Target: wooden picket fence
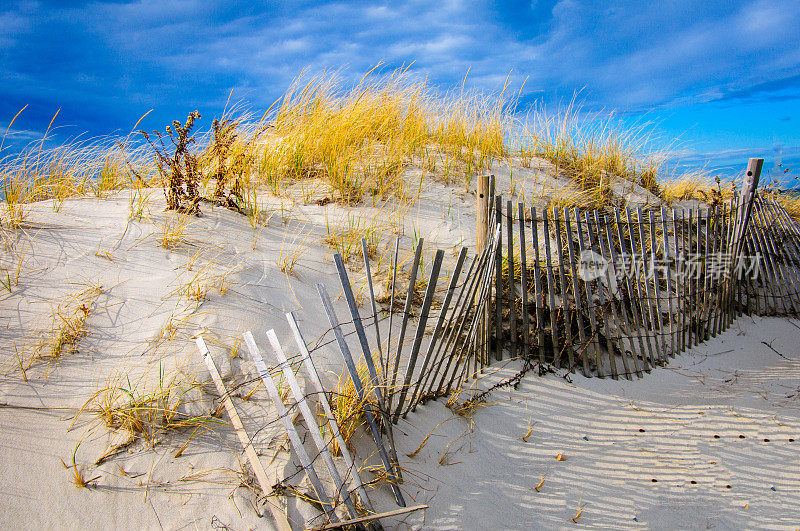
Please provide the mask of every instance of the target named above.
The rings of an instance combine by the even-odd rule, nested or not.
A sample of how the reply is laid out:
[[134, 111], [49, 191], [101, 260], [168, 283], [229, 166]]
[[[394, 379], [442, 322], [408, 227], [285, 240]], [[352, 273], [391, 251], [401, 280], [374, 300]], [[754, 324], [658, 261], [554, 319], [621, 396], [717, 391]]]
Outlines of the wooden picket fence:
[[[308, 476], [327, 523], [322, 528], [367, 523], [373, 529], [381, 529], [380, 519], [422, 509], [426, 506], [406, 507], [392, 426], [426, 401], [449, 395], [493, 362], [514, 358], [543, 367], [550, 366], [599, 377], [628, 378], [641, 377], [674, 356], [723, 332], [741, 314], [800, 315], [800, 228], [769, 189], [757, 190], [763, 159], [750, 159], [741, 193], [704, 209], [536, 209], [495, 196], [492, 177], [480, 179], [478, 198], [478, 251], [473, 257], [462, 247], [450, 269], [444, 267], [444, 251], [434, 252], [421, 303], [418, 299], [424, 240], [417, 241], [405, 286], [399, 286], [399, 238], [395, 244], [388, 315], [378, 312], [366, 242], [361, 240], [369, 299], [365, 313], [358, 303], [343, 258], [337, 254], [334, 259], [349, 317], [341, 320], [324, 285], [316, 285], [336, 344], [344, 359], [390, 489], [400, 509], [375, 515], [355, 463], [340, 432], [311, 356], [325, 344], [307, 344], [292, 313], [286, 315], [300, 354], [295, 358], [306, 370], [325, 413], [324, 420], [342, 452], [348, 473], [340, 474], [306, 397], [273, 330], [266, 333], [278, 365], [269, 370], [251, 333], [243, 338], [288, 434], [294, 452]], [[197, 342], [264, 491], [273, 502], [271, 509], [279, 529], [290, 526], [270, 489], [269, 480], [256, 455], [201, 338]], [[272, 379], [277, 373], [287, 380], [318, 453], [309, 456]], [[321, 456], [334, 484], [326, 489], [315, 470], [314, 462]], [[362, 356], [369, 374], [359, 374], [358, 361]]]
[[500, 240], [495, 245], [493, 284], [478, 336], [490, 337], [490, 342], [476, 342], [474, 354], [477, 368], [510, 355], [582, 372], [587, 376], [638, 378], [677, 354], [722, 332], [742, 312], [764, 315], [797, 315], [800, 310], [800, 229], [772, 194], [756, 191], [761, 159], [752, 159], [744, 189], [729, 202], [706, 208], [641, 210], [615, 208], [605, 211], [539, 210], [494, 197], [489, 231], [496, 230]]

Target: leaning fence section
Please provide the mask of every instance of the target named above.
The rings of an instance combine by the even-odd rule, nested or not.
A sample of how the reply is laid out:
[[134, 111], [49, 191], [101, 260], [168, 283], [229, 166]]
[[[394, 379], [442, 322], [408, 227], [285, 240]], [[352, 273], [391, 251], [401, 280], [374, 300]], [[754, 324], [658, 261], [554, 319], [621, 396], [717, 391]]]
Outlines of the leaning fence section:
[[[380, 462], [380, 477], [386, 480], [399, 509], [376, 515], [311, 357], [318, 347], [307, 345], [292, 314], [286, 315], [304, 366], [324, 411], [323, 431], [273, 330], [266, 333], [276, 363], [270, 371], [252, 334], [244, 333], [245, 342], [327, 521], [323, 528], [366, 523], [373, 529], [381, 529], [379, 519], [418, 510], [426, 506], [407, 507], [392, 426], [426, 401], [449, 395], [493, 362], [514, 358], [542, 367], [549, 365], [591, 376], [631, 379], [642, 376], [676, 355], [726, 330], [739, 314], [800, 315], [800, 228], [770, 191], [757, 189], [762, 159], [750, 159], [743, 188], [728, 201], [701, 208], [612, 208], [604, 210], [539, 209], [495, 195], [492, 179], [484, 179], [478, 194], [478, 248], [474, 255], [463, 247], [447, 261], [443, 250], [435, 250], [427, 261], [422, 238], [417, 241], [410, 260], [401, 264], [397, 238], [389, 276], [391, 291], [387, 310], [379, 313], [366, 241], [361, 240], [368, 304], [359, 305], [344, 259], [337, 253], [334, 258], [346, 310], [339, 315], [325, 285], [317, 284], [322, 308], [346, 367]], [[269, 495], [269, 482], [201, 337], [197, 341], [263, 490]], [[310, 456], [272, 377], [279, 374], [288, 384], [318, 453]], [[346, 465], [346, 473], [337, 468], [324, 431], [335, 439]], [[271, 508], [279, 529], [290, 525], [276, 502]], [[325, 486], [319, 476], [317, 458], [322, 460], [334, 484]]]

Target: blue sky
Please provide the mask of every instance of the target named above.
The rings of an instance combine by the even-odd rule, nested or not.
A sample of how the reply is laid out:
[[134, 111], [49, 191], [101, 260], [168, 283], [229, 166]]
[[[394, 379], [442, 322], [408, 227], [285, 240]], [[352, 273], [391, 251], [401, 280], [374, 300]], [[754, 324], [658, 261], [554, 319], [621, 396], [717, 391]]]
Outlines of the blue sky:
[[58, 108], [57, 135], [127, 133], [143, 113], [155, 109], [140, 127], [154, 129], [197, 108], [208, 118], [220, 112], [231, 89], [235, 99], [266, 109], [301, 71], [342, 70], [344, 76], [356, 79], [381, 60], [390, 68], [414, 62], [411, 70], [445, 89], [460, 83], [469, 68], [468, 88], [490, 91], [499, 90], [509, 72], [516, 91], [525, 79], [522, 103], [565, 101], [578, 91], [585, 110], [611, 109], [631, 122], [655, 121], [661, 141], [682, 147], [700, 165], [712, 153], [744, 162], [748, 156], [800, 156], [800, 2], [671, 2], [511, 2], [276, 2], [218, 3], [198, 0], [119, 2], [11, 2], [0, 6], [0, 126], [4, 127], [24, 104], [30, 105], [14, 125], [17, 142], [40, 135]]

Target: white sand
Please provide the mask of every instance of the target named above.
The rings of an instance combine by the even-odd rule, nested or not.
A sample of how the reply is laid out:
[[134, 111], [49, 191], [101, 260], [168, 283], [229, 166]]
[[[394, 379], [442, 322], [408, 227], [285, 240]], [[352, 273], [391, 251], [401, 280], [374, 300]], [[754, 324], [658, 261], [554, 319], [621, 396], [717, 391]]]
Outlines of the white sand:
[[[382, 220], [380, 209], [352, 208], [270, 201], [275, 213], [267, 226], [254, 231], [242, 215], [205, 206], [203, 217], [193, 221], [185, 242], [170, 251], [158, 245], [157, 234], [165, 216], [161, 191], [153, 190], [149, 221], [129, 221], [129, 191], [101, 199], [71, 199], [54, 212], [52, 201], [30, 205], [25, 233], [5, 234], [24, 259], [18, 286], [0, 296], [0, 404], [0, 432], [1, 522], [10, 527], [43, 528], [208, 528], [220, 523], [236, 529], [270, 526], [269, 516], [260, 519], [251, 490], [240, 486], [243, 457], [236, 436], [226, 422], [194, 438], [180, 458], [172, 456], [192, 432], [180, 431], [157, 437], [154, 447], [140, 441], [98, 466], [94, 462], [116, 437], [86, 412], [71, 427], [76, 411], [114, 376], [126, 375], [137, 391], [156, 387], [160, 371], [207, 380], [208, 374], [190, 338], [202, 331], [230, 388], [254, 376], [250, 362], [233, 355], [242, 332], [251, 328], [264, 348], [264, 331], [273, 326], [290, 354], [295, 351], [282, 313], [295, 310], [307, 339], [315, 339], [327, 329], [314, 284], [323, 281], [334, 296], [338, 285], [328, 246], [322, 243], [327, 226], [346, 225], [353, 216]], [[800, 418], [797, 399], [800, 328], [795, 320], [743, 317], [726, 333], [635, 382], [528, 375], [517, 390], [497, 390], [470, 420], [455, 416], [438, 401], [418, 408], [396, 430], [408, 499], [431, 506], [425, 511], [385, 522], [388, 527], [484, 529], [581, 526], [642, 527], [792, 528], [800, 524], [798, 441]], [[451, 251], [474, 241], [474, 199], [460, 190], [433, 183], [395, 224], [405, 226], [404, 256], [415, 232], [425, 237], [427, 255], [437, 246]], [[24, 380], [14, 352], [29, 356], [52, 328], [52, 309], [88, 286], [102, 286], [102, 292], [90, 308], [86, 334], [74, 352], [52, 362], [35, 361]], [[265, 464], [286, 440], [263, 388], [249, 400], [233, 399]], [[180, 289], [200, 271], [217, 282], [225, 273], [224, 294], [212, 288], [203, 302], [188, 300]], [[194, 414], [211, 411], [216, 394], [210, 383], [180, 410]], [[300, 527], [320, 522], [309, 505], [291, 497], [288, 514]], [[76, 489], [60, 460], [70, 465], [74, 453], [87, 478], [97, 477], [90, 489]], [[342, 370], [341, 355], [330, 344], [313, 353], [322, 369]], [[397, 508], [386, 485], [371, 488], [371, 499], [380, 511]], [[518, 364], [498, 364], [478, 385], [483, 388], [515, 373]], [[279, 270], [279, 261], [300, 246], [303, 250], [292, 277]], [[522, 168], [514, 170], [518, 193], [534, 194]], [[373, 452], [367, 436], [355, 444], [362, 459]], [[297, 466], [281, 452], [285, 476], [294, 476]], [[443, 420], [416, 457], [406, 457]], [[502, 189], [511, 187], [510, 172], [497, 171]], [[381, 234], [386, 246], [392, 229], [387, 219]], [[3, 268], [15, 263], [11, 253], [4, 249]], [[347, 314], [342, 300], [336, 302], [341, 318]], [[573, 525], [579, 502], [583, 507], [581, 518]], [[785, 359], [761, 343], [769, 342]], [[246, 382], [241, 395], [255, 386]], [[540, 493], [533, 489], [545, 477]]]

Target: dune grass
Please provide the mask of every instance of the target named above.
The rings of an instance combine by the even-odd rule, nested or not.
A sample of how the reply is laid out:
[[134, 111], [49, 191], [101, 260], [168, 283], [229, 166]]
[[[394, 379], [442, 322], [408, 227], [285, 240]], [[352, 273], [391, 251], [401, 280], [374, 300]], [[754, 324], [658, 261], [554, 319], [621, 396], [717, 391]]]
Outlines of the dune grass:
[[733, 185], [723, 185], [719, 177], [713, 178], [706, 172], [692, 172], [665, 182], [662, 187], [662, 195], [664, 200], [671, 204], [678, 201], [697, 200], [717, 207], [721, 202], [730, 200], [733, 195]]
[[541, 106], [527, 116], [524, 127], [516, 133], [521, 137], [516, 152], [522, 159], [523, 165], [530, 165], [531, 159], [535, 157], [548, 161], [555, 166], [557, 173], [566, 175], [574, 181], [581, 193], [564, 195], [558, 202], [563, 206], [575, 206], [585, 208], [593, 208], [606, 205], [612, 196], [612, 183], [621, 180], [632, 182], [660, 197], [659, 177], [663, 175], [664, 170], [660, 162], [665, 158], [666, 148], [654, 149], [653, 126], [647, 123], [631, 126], [623, 123], [610, 114], [584, 112], [574, 99], [566, 107], [550, 111]]
[[52, 314], [53, 325], [48, 338], [36, 348], [36, 356], [41, 359], [50, 360], [57, 360], [64, 355], [77, 352], [78, 341], [86, 335], [86, 322], [93, 308], [95, 302], [102, 292], [102, 286], [90, 286], [71, 294], [58, 304]]
[[321, 204], [332, 201], [352, 205], [367, 201], [412, 201], [420, 194], [421, 183], [408, 182], [406, 169], [412, 165], [422, 170], [422, 177], [469, 187], [473, 176], [490, 171], [498, 161], [531, 166], [536, 159], [547, 161], [554, 176], [568, 177], [575, 187], [551, 198], [559, 207], [601, 208], [610, 204], [615, 185], [634, 183], [669, 202], [688, 196], [709, 202], [715, 200], [703, 174], [688, 174], [666, 184], [665, 149], [657, 147], [653, 124], [631, 125], [605, 112], [585, 112], [574, 100], [556, 112], [539, 106], [523, 117], [517, 116], [517, 99], [507, 83], [491, 94], [465, 91], [466, 82], [445, 92], [410, 74], [407, 67], [383, 74], [378, 66], [350, 85], [337, 74], [299, 75], [278, 100], [263, 113], [227, 105], [221, 117], [210, 120], [193, 111], [185, 123], [173, 122], [171, 130], [178, 141], [175, 149], [162, 133], [130, 134], [123, 139], [76, 141], [48, 150], [44, 139], [0, 160], [0, 176], [4, 193], [2, 224], [16, 228], [25, 220], [25, 203], [52, 198], [56, 209], [67, 197], [103, 193], [124, 188], [138, 190], [131, 198], [131, 218], [142, 219], [147, 197], [140, 191], [150, 186], [162, 186], [171, 209], [193, 211], [204, 201], [225, 206], [249, 216], [254, 227], [264, 223], [265, 214], [259, 209], [259, 194], [285, 195], [292, 186], [300, 182], [303, 190], [316, 190], [321, 183], [328, 196], [316, 200]]
[[[347, 445], [356, 432], [365, 422], [363, 408], [366, 402], [370, 403], [375, 411], [379, 410], [381, 405], [375, 402], [373, 391], [378, 382], [372, 381], [366, 362], [362, 360], [357, 367], [358, 374], [364, 388], [364, 400], [360, 399], [350, 376], [345, 368], [339, 376], [338, 381], [332, 397], [331, 405], [333, 414], [338, 424], [343, 439]], [[331, 440], [333, 454], [337, 456], [340, 452], [337, 440]], [[380, 362], [377, 353], [372, 357], [376, 368], [380, 368]], [[380, 417], [375, 419], [380, 422]]]
[[211, 424], [219, 424], [218, 420], [213, 418], [210, 411], [205, 414], [192, 416], [181, 411], [181, 406], [189, 400], [193, 390], [199, 389], [201, 383], [187, 377], [178, 371], [168, 374], [160, 363], [159, 365], [158, 383], [151, 388], [147, 388], [143, 380], [132, 383], [129, 375], [115, 375], [109, 378], [105, 386], [97, 391], [84, 403], [75, 419], [86, 413], [93, 414], [92, 423], [100, 423], [113, 430], [121, 430], [134, 438], [143, 440], [151, 444], [155, 443], [159, 437], [171, 431], [186, 429], [194, 429]]

